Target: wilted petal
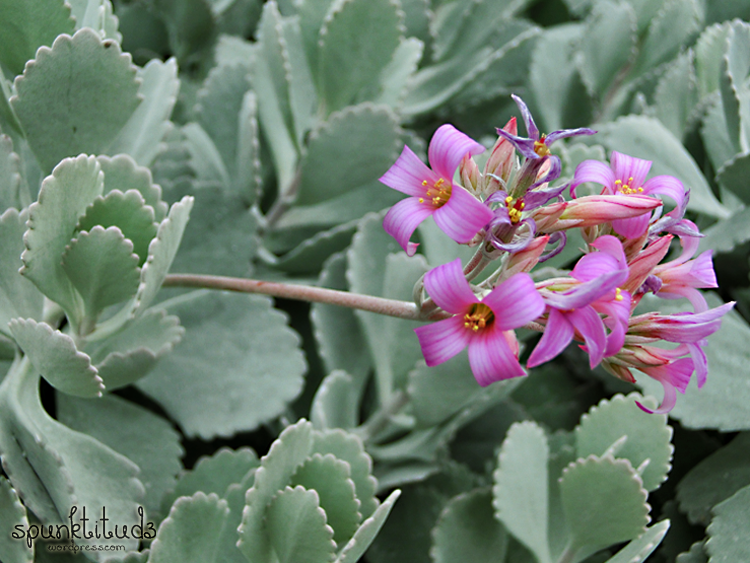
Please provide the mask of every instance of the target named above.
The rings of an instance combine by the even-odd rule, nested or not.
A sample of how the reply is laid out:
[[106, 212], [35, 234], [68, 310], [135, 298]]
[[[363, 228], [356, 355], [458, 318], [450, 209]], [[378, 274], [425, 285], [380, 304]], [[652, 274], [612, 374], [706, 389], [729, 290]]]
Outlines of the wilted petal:
[[494, 214], [490, 209], [475, 198], [464, 189], [458, 186], [454, 186], [449, 201], [434, 212], [434, 220], [438, 227], [452, 239], [459, 243], [467, 243], [487, 224], [492, 220]]
[[582, 336], [583, 336], [590, 359], [590, 366], [592, 369], [602, 361], [606, 348], [606, 332], [602, 320], [592, 307], [585, 307], [573, 311], [566, 314], [569, 321]]
[[467, 154], [476, 155], [485, 151], [484, 147], [451, 125], [445, 124], [437, 129], [430, 142], [428, 150], [428, 159], [433, 170], [447, 181], [452, 181], [455, 172], [461, 161]]
[[386, 214], [383, 221], [383, 229], [394, 238], [409, 256], [413, 256], [416, 251], [418, 244], [409, 242], [410, 237], [419, 225], [424, 220], [435, 212], [435, 208], [428, 204], [424, 203], [420, 203], [418, 198], [414, 197], [410, 197], [395, 204]]
[[[611, 165], [614, 172], [615, 178], [621, 180], [624, 184], [628, 184], [631, 189], [636, 189], [642, 186], [651, 167], [652, 162], [623, 154], [613, 150], [611, 157]], [[633, 177], [632, 183], [628, 180]]]
[[522, 326], [536, 319], [544, 312], [545, 306], [543, 301], [537, 290], [531, 277], [525, 273], [518, 273], [500, 284], [492, 290], [490, 294], [485, 297], [482, 302], [490, 307], [495, 315], [494, 325], [501, 330], [511, 330]]
[[413, 329], [417, 335], [426, 364], [431, 367], [442, 363], [454, 357], [464, 349], [473, 335], [464, 325], [462, 317], [456, 316]]
[[542, 337], [528, 359], [527, 364], [528, 367], [535, 367], [551, 360], [562, 352], [572, 340], [574, 336], [574, 328], [565, 317], [563, 313], [553, 308], [549, 313], [549, 318]]
[[463, 273], [460, 258], [448, 263], [437, 267], [429, 271], [424, 277], [424, 285], [430, 297], [444, 310], [452, 314], [463, 314], [472, 304], [480, 302], [471, 289]]
[[[422, 183], [425, 179], [432, 185], [438, 180], [438, 176], [423, 163], [420, 159], [408, 146], [404, 146], [402, 153], [397, 160], [385, 174], [380, 179], [381, 182], [389, 187], [412, 196], [424, 197], [426, 193], [426, 188]], [[445, 180], [450, 180], [452, 176]]]
[[473, 336], [468, 345], [468, 353], [471, 369], [478, 383], [483, 387], [497, 381], [526, 375], [509, 346], [502, 332], [497, 326], [490, 330], [481, 331]]

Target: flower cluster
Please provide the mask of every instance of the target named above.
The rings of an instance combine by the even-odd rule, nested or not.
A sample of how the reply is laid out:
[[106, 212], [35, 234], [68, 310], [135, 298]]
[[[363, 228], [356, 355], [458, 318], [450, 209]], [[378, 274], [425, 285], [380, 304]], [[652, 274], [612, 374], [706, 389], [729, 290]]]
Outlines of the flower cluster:
[[[523, 375], [515, 329], [524, 327], [542, 331], [542, 336], [527, 358], [528, 368], [553, 360], [575, 339], [588, 354], [591, 368], [599, 365], [617, 377], [633, 383], [632, 367], [662, 383], [665, 397], [656, 413], [668, 413], [676, 403], [676, 391], [684, 392], [694, 372], [700, 388], [707, 378], [706, 338], [719, 328], [721, 317], [734, 306], [732, 302], [710, 310], [699, 289], [718, 287], [709, 250], [695, 257], [701, 232], [684, 215], [690, 194], [675, 176], [657, 176], [647, 179], [651, 162], [613, 151], [610, 164], [589, 160], [577, 165], [572, 181], [551, 187], [561, 174], [561, 162], [549, 149], [557, 139], [596, 133], [584, 128], [541, 134], [524, 102], [515, 96], [529, 136], [518, 137], [515, 117], [497, 131], [499, 136], [482, 172], [473, 158], [485, 148], [448, 124], [438, 128], [428, 148], [429, 168], [407, 146], [381, 182], [410, 196], [389, 210], [382, 225], [411, 256], [419, 246], [410, 240], [419, 224], [431, 215], [440, 229], [454, 241], [476, 247], [476, 255], [464, 268], [459, 259], [429, 271], [421, 282], [429, 297], [425, 302], [421, 289], [415, 292], [422, 310], [441, 320], [415, 329], [428, 366], [444, 363], [467, 347], [471, 368], [480, 385]], [[579, 227], [588, 248], [567, 275], [535, 281], [529, 273], [535, 266], [564, 249], [567, 231]], [[633, 314], [646, 292], [665, 299], [687, 298], [694, 311], [668, 315], [656, 312]], [[601, 194], [576, 197], [576, 188], [585, 182], [601, 185]], [[676, 235], [683, 250], [677, 259], [662, 263]], [[494, 260], [500, 266], [476, 286], [471, 283]], [[662, 217], [660, 195], [674, 201], [675, 209]], [[676, 344], [672, 349], [654, 345], [663, 341]]]

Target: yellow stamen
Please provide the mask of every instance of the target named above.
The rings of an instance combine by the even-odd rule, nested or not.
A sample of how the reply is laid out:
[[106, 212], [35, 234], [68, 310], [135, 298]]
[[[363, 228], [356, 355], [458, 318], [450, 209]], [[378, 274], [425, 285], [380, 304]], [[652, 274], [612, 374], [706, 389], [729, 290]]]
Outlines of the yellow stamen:
[[423, 186], [427, 186], [428, 185], [428, 181], [427, 180], [423, 180], [422, 184]]
[[[451, 196], [452, 190], [452, 184], [444, 179], [440, 178], [434, 182], [432, 186], [427, 189], [425, 195], [431, 202], [433, 206], [440, 207], [446, 203], [447, 203]], [[429, 181], [425, 180], [421, 184], [428, 187]], [[419, 198], [420, 203], [424, 202], [424, 198]]]
[[508, 196], [507, 198], [506, 196], [505, 202], [506, 204], [510, 204], [513, 200], [514, 199], [510, 196]]
[[618, 301], [618, 302], [623, 300], [624, 298], [625, 297], [621, 294], [621, 290], [618, 286], [618, 288], [616, 288], [616, 293], [615, 300]]
[[488, 306], [481, 303], [473, 304], [468, 313], [464, 315], [464, 326], [474, 332], [478, 332], [480, 329], [484, 329], [494, 321], [494, 314]]
[[424, 198], [419, 198], [419, 203], [424, 203]]

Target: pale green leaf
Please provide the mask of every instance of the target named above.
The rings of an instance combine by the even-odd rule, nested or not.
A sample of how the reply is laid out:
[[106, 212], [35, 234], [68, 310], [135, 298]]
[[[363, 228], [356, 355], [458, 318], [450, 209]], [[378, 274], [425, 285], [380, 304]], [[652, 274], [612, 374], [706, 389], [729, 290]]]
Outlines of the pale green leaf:
[[676, 563], [708, 563], [708, 556], [705, 552], [705, 541], [697, 541], [691, 546], [689, 551], [679, 554], [676, 559]]
[[721, 61], [727, 49], [727, 37], [729, 30], [729, 24], [715, 24], [703, 30], [695, 45], [695, 64], [697, 85], [701, 98], [719, 90], [719, 73], [721, 66]]
[[727, 86], [737, 103], [737, 107], [730, 107], [727, 102], [730, 93], [724, 91], [725, 81], [721, 83], [722, 96], [725, 101], [725, 112], [732, 136], [739, 141], [739, 150], [746, 152], [750, 149], [750, 89], [748, 82], [750, 71], [750, 24], [737, 20], [732, 22], [728, 36], [728, 48], [722, 66], [725, 71], [730, 82]]
[[316, 429], [329, 429], [336, 428], [351, 429], [358, 425], [359, 420], [358, 405], [358, 394], [352, 377], [344, 371], [335, 370], [323, 379], [314, 396], [310, 410], [311, 421]]
[[[168, 206], [162, 199], [162, 191], [160, 186], [153, 183], [151, 172], [148, 168], [138, 165], [129, 155], [121, 154], [114, 157], [102, 156], [96, 158], [105, 176], [103, 194], [116, 190], [125, 193], [131, 190], [138, 190], [146, 204], [154, 209], [154, 217], [157, 222], [161, 222], [167, 216]], [[139, 238], [134, 236], [131, 240]]]
[[605, 94], [620, 70], [630, 60], [633, 55], [637, 38], [637, 19], [635, 11], [629, 4], [607, 1], [597, 2], [585, 22], [585, 29], [581, 38], [581, 51], [582, 59], [580, 67], [581, 77], [591, 93], [601, 96]]
[[349, 540], [357, 529], [362, 517], [359, 511], [359, 503], [355, 493], [355, 484], [350, 478], [350, 469], [348, 463], [338, 459], [332, 454], [326, 454], [315, 453], [296, 469], [289, 483], [291, 487], [301, 486], [308, 490], [314, 490], [318, 496], [319, 505], [325, 512], [326, 522], [333, 530], [333, 539], [339, 545]]
[[62, 306], [75, 323], [82, 313], [82, 301], [64, 271], [61, 263], [62, 255], [73, 236], [76, 225], [87, 207], [103, 191], [103, 175], [95, 158], [82, 155], [75, 159], [66, 159], [57, 166], [51, 175], [44, 179], [39, 195], [39, 200], [31, 206], [29, 211], [28, 230], [24, 237], [26, 249], [21, 256], [24, 264], [22, 274], [32, 281], [45, 295]]
[[720, 170], [723, 165], [734, 157], [737, 152], [730, 137], [724, 112], [724, 106], [721, 97], [717, 92], [707, 98], [708, 108], [706, 112], [700, 132], [708, 156], [715, 170]]
[[214, 56], [217, 66], [227, 65], [242, 64], [246, 66], [249, 71], [250, 63], [254, 56], [254, 49], [252, 43], [240, 37], [233, 35], [221, 35], [216, 44]]
[[308, 59], [310, 69], [315, 77], [318, 70], [318, 48], [320, 31], [327, 14], [334, 3], [333, 0], [297, 0], [296, 2], [304, 48], [306, 54]]
[[113, 14], [113, 8], [110, 0], [66, 0], [71, 7], [71, 11], [72, 15], [76, 21], [76, 29], [80, 29], [86, 27], [96, 30], [102, 37], [112, 39], [122, 44], [122, 36], [118, 31], [118, 19]]
[[[670, 526], [669, 520], [664, 520], [646, 529], [645, 533], [630, 542], [615, 555], [604, 563], [641, 563], [646, 560], [651, 553], [657, 548], [666, 534]], [[678, 558], [678, 563], [687, 563], [682, 561]]]
[[380, 74], [390, 62], [403, 36], [403, 15], [397, 3], [390, 0], [342, 0], [335, 3], [326, 17], [320, 32], [318, 60], [318, 88], [325, 114], [368, 100], [373, 100], [381, 93]]
[[597, 140], [612, 150], [616, 150], [635, 157], [653, 161], [651, 175], [669, 174], [676, 177], [682, 181], [686, 188], [692, 190], [688, 208], [700, 213], [719, 218], [726, 218], [731, 214], [714, 196], [709, 185], [695, 162], [679, 141], [657, 120], [643, 116], [628, 116], [598, 127]]
[[[26, 509], [20, 500], [17, 493], [5, 477], [0, 477], [0, 556], [5, 563], [32, 563], [34, 559], [33, 551], [26, 543], [25, 533], [29, 525]], [[18, 531], [15, 526], [21, 526], [24, 533]], [[18, 534], [22, 534], [19, 540]]]
[[318, 98], [314, 80], [305, 51], [300, 23], [298, 18], [285, 18], [282, 22], [282, 32], [285, 44], [288, 68], [289, 96], [290, 107], [296, 143], [300, 146], [304, 145], [305, 136], [317, 120]]
[[315, 491], [309, 491], [300, 486], [293, 488], [287, 487], [277, 494], [268, 507], [266, 526], [270, 543], [274, 551], [276, 561], [280, 563], [320, 563], [333, 562], [335, 555], [335, 544], [332, 538], [333, 530], [326, 525], [325, 512], [319, 507], [319, 498]]
[[87, 28], [79, 31], [72, 37], [65, 35], [58, 36], [51, 48], [43, 47], [36, 54], [37, 58], [26, 66], [23, 76], [15, 81], [17, 95], [11, 98], [11, 103], [25, 131], [28, 142], [44, 171], [49, 171], [63, 158], [83, 153], [94, 154], [103, 153], [131, 117], [141, 101], [135, 67], [131, 63], [130, 55], [122, 53], [118, 44], [111, 40], [103, 40], [92, 30]]
[[177, 500], [168, 516], [160, 525], [150, 549], [149, 563], [173, 563], [177, 561], [184, 563], [220, 563], [217, 555], [221, 553], [219, 541], [229, 515], [229, 510], [226, 500], [218, 498], [215, 494], [207, 495], [199, 492], [191, 497], [184, 497]]
[[140, 283], [140, 271], [138, 267], [138, 256], [134, 254], [132, 242], [126, 240], [120, 228], [95, 226], [89, 231], [81, 231], [68, 246], [62, 257], [63, 269], [82, 298], [87, 318], [92, 324], [106, 307], [125, 301], [134, 295]]
[[640, 475], [645, 489], [651, 491], [659, 487], [666, 479], [671, 466], [670, 462], [674, 448], [671, 444], [672, 430], [666, 423], [667, 419], [666, 415], [649, 415], [640, 410], [635, 401], [644, 404], [644, 399], [636, 392], [625, 397], [619, 394], [608, 400], [603, 400], [582, 417], [580, 425], [575, 429], [577, 457], [586, 457], [590, 455], [603, 456], [616, 442], [624, 437], [626, 441], [615, 449], [613, 456], [628, 459], [634, 468], [638, 468], [647, 463]]
[[733, 563], [750, 559], [750, 543], [746, 542], [750, 529], [750, 486], [746, 486], [731, 497], [715, 507], [713, 511], [714, 518], [707, 530], [709, 538], [704, 547], [710, 556], [711, 563]]
[[750, 204], [750, 182], [747, 181], [750, 174], [750, 152], [738, 153], [730, 160], [724, 163], [717, 173], [717, 180], [722, 187], [730, 191], [737, 196], [746, 204]]
[[660, 79], [654, 94], [657, 118], [668, 128], [677, 139], [682, 139], [684, 135], [693, 111], [698, 102], [698, 98], [693, 60], [693, 51], [689, 50], [688, 52], [678, 57]]
[[504, 561], [508, 542], [507, 532], [501, 523], [493, 517], [492, 494], [489, 489], [479, 489], [474, 491], [457, 496], [447, 504], [432, 532], [433, 544], [431, 555], [433, 563], [455, 563], [460, 561], [466, 563], [480, 563], [488, 561]]
[[180, 130], [185, 140], [184, 145], [190, 157], [190, 166], [198, 180], [205, 184], [215, 186], [228, 186], [232, 184], [229, 173], [220, 154], [211, 138], [198, 123], [190, 122]]
[[493, 491], [495, 515], [516, 538], [534, 553], [540, 563], [547, 563], [551, 561], [548, 541], [548, 463], [549, 449], [546, 437], [543, 430], [533, 422], [515, 423], [508, 432], [499, 455], [498, 466], [493, 475], [494, 481]]
[[150, 60], [142, 69], [138, 69], [137, 76], [141, 81], [138, 92], [142, 100], [114, 140], [107, 149], [108, 154], [116, 155], [122, 153], [129, 154], [140, 166], [151, 166], [157, 155], [166, 148], [165, 137], [173, 127], [169, 119], [175, 104], [180, 85], [177, 75], [177, 61], [173, 57], [165, 62], [155, 59]]
[[631, 540], [645, 532], [649, 519], [649, 506], [646, 502], [648, 494], [642, 487], [642, 482], [628, 460], [591, 456], [585, 459], [580, 459], [563, 470], [560, 485], [561, 497], [572, 546], [580, 555], [574, 560], [578, 561], [588, 554], [613, 544]]
[[750, 433], [741, 433], [730, 443], [712, 454], [693, 467], [678, 484], [677, 495], [681, 510], [686, 513], [691, 522], [706, 525], [711, 521], [711, 508], [735, 494], [739, 489], [750, 485]]
[[26, 61], [33, 59], [38, 48], [45, 45], [51, 45], [57, 36], [64, 33], [74, 33], [74, 23], [70, 8], [63, 0], [31, 0], [22, 2], [3, 2], [0, 6], [0, 20], [4, 24], [0, 30], [0, 64], [13, 75], [22, 74]]
[[336, 560], [336, 563], [356, 563], [362, 556], [375, 538], [385, 522], [394, 504], [401, 494], [401, 490], [394, 490], [377, 508], [371, 516], [364, 520], [354, 535], [344, 547]]
[[744, 208], [739, 210], [728, 218], [719, 221], [710, 227], [702, 231], [705, 236], [700, 239], [700, 245], [697, 252], [702, 252], [708, 249], [712, 249], [716, 252], [729, 252], [738, 245], [742, 244], [750, 239], [750, 208]]
[[[320, 231], [303, 241], [296, 247], [279, 258], [273, 258], [268, 261], [274, 268], [293, 275], [316, 274], [322, 270], [326, 262], [333, 254], [345, 250], [351, 242], [352, 237], [357, 228], [358, 220], [337, 226], [325, 231]], [[269, 256], [259, 255], [261, 259], [267, 260]]]
[[18, 271], [22, 265], [20, 257], [24, 249], [23, 240], [26, 220], [26, 214], [19, 214], [17, 210], [10, 208], [0, 218], [0, 333], [10, 337], [6, 324], [13, 318], [19, 317], [41, 319], [44, 297], [29, 280], [20, 275]]
[[257, 98], [254, 92], [248, 91], [244, 96], [238, 117], [239, 123], [238, 145], [237, 146], [234, 189], [236, 193], [242, 196], [247, 206], [253, 205], [261, 195], [262, 185], [260, 155], [259, 129], [257, 115]]
[[300, 163], [300, 179], [296, 203], [300, 205], [316, 204], [346, 193], [378, 179], [393, 164], [402, 145], [397, 117], [386, 107], [366, 103], [332, 114], [329, 119], [310, 134], [307, 149]]
[[375, 103], [382, 103], [394, 107], [398, 106], [408, 90], [410, 78], [416, 71], [424, 50], [424, 43], [413, 37], [401, 40], [398, 48], [394, 51], [392, 60], [381, 72], [382, 91], [375, 99]]
[[39, 373], [54, 387], [66, 393], [82, 397], [101, 397], [104, 385], [95, 368], [91, 366], [89, 356], [77, 350], [72, 339], [58, 330], [54, 330], [45, 323], [38, 323], [32, 319], [15, 319], [9, 324], [11, 334]]
[[[246, 492], [246, 508], [243, 513], [242, 523], [238, 530], [239, 538], [238, 546], [251, 563], [264, 563], [272, 557], [273, 546], [266, 533], [266, 510], [277, 492], [286, 487], [292, 475], [311, 453], [313, 445], [312, 425], [303, 419], [295, 424], [286, 428], [272, 445], [267, 455], [261, 459], [261, 466], [256, 472], [253, 487]], [[329, 540], [333, 543], [331, 531]], [[322, 522], [325, 526], [325, 516]]]
[[30, 203], [30, 196], [28, 192], [28, 188], [22, 176], [22, 164], [20, 158], [13, 150], [13, 143], [10, 137], [6, 135], [0, 134], [0, 209], [5, 210], [11, 207], [21, 210]]
[[270, 299], [262, 296], [200, 291], [179, 297], [164, 304], [168, 311], [179, 316], [186, 332], [181, 346], [160, 362], [148, 377], [138, 382], [138, 387], [160, 403], [189, 436], [200, 436], [206, 439], [216, 436], [230, 436], [236, 432], [252, 430], [262, 423], [276, 417], [301, 391], [306, 364], [301, 350], [299, 336], [287, 326], [284, 314], [272, 308]]
[[179, 435], [166, 420], [137, 405], [112, 395], [95, 400], [80, 399], [57, 394], [57, 415], [59, 420], [72, 429], [89, 435], [131, 460], [140, 468], [139, 479], [146, 489], [145, 506], [148, 515], [152, 516], [160, 510], [160, 498], [175, 485], [175, 477], [181, 468], [180, 457], [184, 454]]

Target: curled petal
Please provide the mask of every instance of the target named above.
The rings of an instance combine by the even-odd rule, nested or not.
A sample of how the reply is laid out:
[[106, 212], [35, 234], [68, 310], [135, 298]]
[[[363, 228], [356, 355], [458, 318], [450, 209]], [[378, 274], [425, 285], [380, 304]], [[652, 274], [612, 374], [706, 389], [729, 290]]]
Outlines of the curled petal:
[[434, 211], [434, 219], [439, 228], [457, 243], [467, 243], [487, 224], [491, 221], [494, 215], [492, 211], [460, 186], [454, 186], [448, 202]]
[[639, 407], [646, 412], [657, 414], [665, 414], [671, 411], [676, 403], [676, 391], [679, 390], [682, 394], [686, 390], [694, 368], [692, 359], [684, 358], [662, 366], [658, 366], [646, 368], [639, 368], [645, 373], [662, 384], [664, 391], [664, 398], [661, 404], [656, 410], [652, 411], [638, 403]]
[[497, 130], [498, 135], [506, 139], [525, 157], [529, 159], [536, 160], [541, 157], [534, 151], [535, 140], [514, 135], [498, 128]]
[[613, 194], [615, 177], [612, 169], [604, 163], [593, 160], [587, 160], [580, 163], [576, 168], [572, 185], [571, 186], [571, 192], [579, 185], [583, 183], [590, 182], [596, 183], [605, 187], [610, 195]]
[[708, 288], [717, 288], [718, 285], [712, 261], [712, 250], [706, 250], [695, 259], [689, 273], [697, 284], [695, 287]]
[[492, 329], [480, 332], [471, 339], [468, 345], [468, 353], [471, 369], [478, 383], [483, 387], [497, 381], [526, 375], [512, 351], [502, 332], [497, 326]]
[[410, 197], [395, 204], [386, 214], [383, 221], [383, 229], [394, 238], [409, 256], [413, 256], [416, 251], [418, 244], [409, 242], [410, 237], [419, 225], [424, 220], [435, 212], [435, 208], [425, 203], [420, 203], [418, 198], [414, 197]]
[[[631, 188], [636, 189], [643, 186], [646, 177], [651, 167], [652, 162], [623, 154], [613, 150], [611, 157], [611, 165], [614, 172], [615, 178], [621, 180], [624, 184], [628, 184]], [[632, 182], [628, 179], [633, 178]]]
[[[535, 222], [531, 219], [525, 219], [513, 227], [508, 216], [508, 224], [504, 226], [501, 220], [494, 224], [500, 228], [497, 230], [491, 227], [487, 237], [488, 239], [495, 248], [511, 253], [516, 253], [524, 251], [534, 240], [536, 233], [536, 227]], [[511, 242], [505, 242], [496, 234], [501, 234], [506, 230], [513, 230], [513, 237]]]
[[460, 258], [448, 263], [437, 267], [429, 271], [424, 277], [424, 285], [431, 298], [444, 310], [452, 314], [463, 314], [472, 304], [480, 302], [471, 289], [464, 275]]
[[495, 316], [494, 325], [502, 331], [511, 330], [522, 326], [536, 319], [544, 312], [545, 306], [543, 301], [537, 290], [531, 277], [525, 273], [518, 273], [496, 287], [481, 301], [491, 308]]
[[465, 328], [463, 319], [459, 315], [413, 329], [417, 335], [426, 364], [431, 367], [441, 364], [457, 355], [467, 346], [472, 336], [471, 332]]
[[[538, 179], [527, 188], [532, 190], [542, 185], [553, 181], [559, 178], [562, 169], [560, 158], [554, 155], [543, 157], [550, 163], [549, 167], [541, 178], [537, 177]], [[560, 191], [565, 189], [564, 185]]]
[[603, 297], [614, 290], [619, 286], [623, 274], [619, 271], [614, 271], [599, 276], [594, 279], [580, 284], [564, 292], [545, 291], [544, 296], [544, 301], [550, 306], [560, 310], [569, 310], [576, 309], [587, 306]]
[[517, 105], [522, 115], [529, 137], [534, 140], [538, 140], [540, 136], [539, 131], [527, 106], [519, 96], [512, 94], [511, 97]]
[[468, 154], [473, 156], [484, 152], [484, 147], [451, 125], [445, 124], [437, 129], [430, 142], [428, 150], [428, 159], [433, 170], [447, 181], [452, 181], [454, 174], [462, 159]]
[[426, 194], [426, 189], [422, 183], [425, 179], [431, 184], [438, 180], [438, 176], [424, 164], [421, 160], [408, 146], [404, 146], [402, 153], [397, 160], [385, 174], [379, 179], [382, 183], [401, 192], [413, 196], [422, 197]]
[[625, 238], [630, 239], [634, 239], [639, 237], [644, 234], [648, 226], [650, 219], [650, 215], [644, 214], [634, 218], [613, 220], [611, 224], [614, 231]]
[[547, 135], [545, 139], [545, 144], [549, 146], [559, 139], [583, 135], [592, 135], [597, 133], [597, 131], [587, 128], [578, 128], [574, 129], [570, 129], [562, 130], [555, 131]]
[[591, 246], [601, 251], [606, 253], [615, 258], [618, 264], [618, 269], [627, 269], [627, 263], [622, 245], [622, 244], [615, 236], [608, 235], [598, 237]]
[[673, 284], [665, 284], [659, 292], [655, 292], [658, 297], [665, 299], [673, 299], [686, 298], [692, 305], [695, 313], [703, 313], [709, 309], [708, 305], [702, 293], [697, 289], [683, 285]]
[[707, 358], [703, 348], [707, 343], [705, 340], [697, 343], [690, 343], [686, 345], [688, 349], [695, 368], [697, 383], [699, 390], [705, 384], [708, 372], [707, 363]]
[[582, 336], [583, 336], [590, 359], [590, 366], [592, 369], [602, 361], [606, 350], [606, 333], [604, 325], [601, 319], [594, 309], [590, 306], [575, 310], [566, 314], [569, 321]]
[[676, 204], [679, 209], [681, 207], [685, 198], [685, 189], [681, 181], [672, 176], [665, 175], [661, 175], [649, 179], [643, 186], [644, 190], [643, 193], [648, 195], [655, 194], [665, 195], [671, 198]]
[[551, 199], [559, 198], [563, 192], [567, 189], [567, 184], [562, 185], [554, 188], [536, 189], [529, 189], [523, 197], [523, 201], [525, 205], [524, 210], [526, 211], [530, 211], [548, 203]]
[[550, 309], [549, 318], [542, 336], [537, 345], [531, 354], [527, 362], [527, 367], [535, 367], [551, 360], [562, 352], [572, 340], [574, 336], [574, 329], [563, 313], [555, 309]]

